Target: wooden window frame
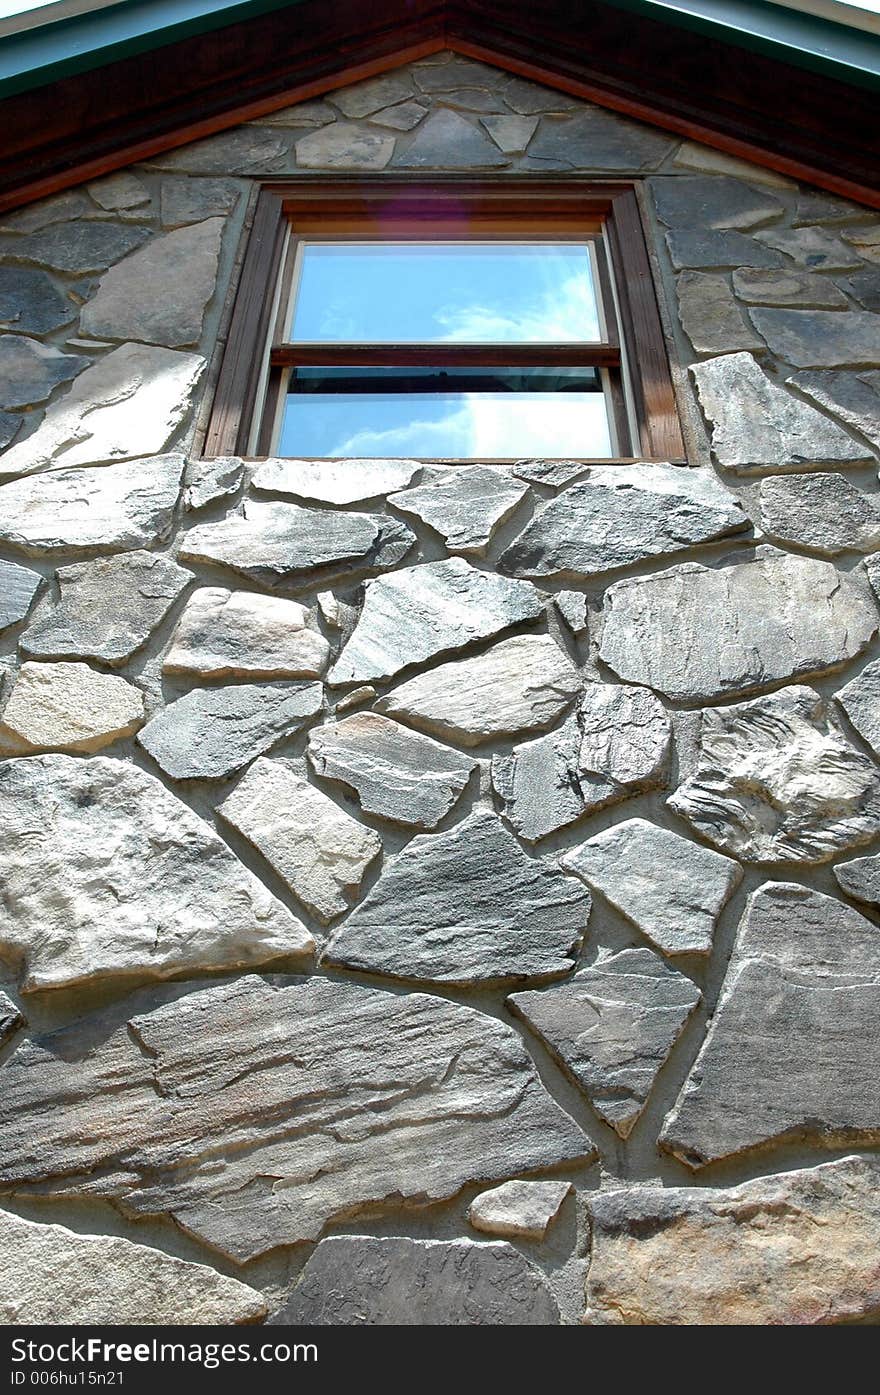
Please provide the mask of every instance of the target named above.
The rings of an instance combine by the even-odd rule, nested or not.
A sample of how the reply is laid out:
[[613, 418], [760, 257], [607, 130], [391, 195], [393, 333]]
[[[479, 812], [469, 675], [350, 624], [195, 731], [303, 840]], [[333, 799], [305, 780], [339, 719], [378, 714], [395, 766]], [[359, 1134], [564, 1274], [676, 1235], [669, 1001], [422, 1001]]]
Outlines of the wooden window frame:
[[[369, 181], [297, 179], [261, 185], [243, 264], [203, 448], [204, 457], [247, 456], [256, 437], [255, 459], [268, 453], [269, 423], [275, 418], [283, 368], [300, 363], [312, 366], [382, 363], [440, 366], [450, 363], [492, 367], [543, 366], [590, 366], [608, 368], [627, 378], [626, 407], [621, 392], [610, 394], [619, 437], [625, 432], [632, 453], [595, 462], [687, 461], [639, 206], [633, 182], [561, 181], [432, 176], [431, 180], [390, 178]], [[605, 343], [504, 345], [292, 345], [283, 341], [284, 310], [289, 299], [296, 237], [361, 237], [377, 240], [410, 237], [419, 232], [435, 241], [490, 237], [606, 236], [611, 259], [599, 256], [601, 291], [609, 325]], [[620, 324], [623, 343], [618, 342], [614, 320]]]

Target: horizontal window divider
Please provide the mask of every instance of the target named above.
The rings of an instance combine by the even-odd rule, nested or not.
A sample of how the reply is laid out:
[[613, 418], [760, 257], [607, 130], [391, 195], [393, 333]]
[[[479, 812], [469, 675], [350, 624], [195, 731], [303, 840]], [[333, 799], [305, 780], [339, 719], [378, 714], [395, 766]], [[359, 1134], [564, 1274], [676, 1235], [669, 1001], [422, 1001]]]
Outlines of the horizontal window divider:
[[438, 344], [279, 344], [272, 349], [270, 360], [273, 367], [367, 366], [484, 367], [506, 368], [521, 367], [618, 367], [621, 360], [620, 347], [609, 343], [567, 344], [470, 344], [445, 342]]

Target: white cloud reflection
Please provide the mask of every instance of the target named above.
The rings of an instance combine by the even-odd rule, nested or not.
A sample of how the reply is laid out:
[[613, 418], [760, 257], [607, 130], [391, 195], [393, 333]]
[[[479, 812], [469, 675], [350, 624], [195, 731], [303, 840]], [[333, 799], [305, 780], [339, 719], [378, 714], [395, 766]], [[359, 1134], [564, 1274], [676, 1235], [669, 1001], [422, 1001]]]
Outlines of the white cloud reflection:
[[592, 286], [581, 271], [547, 289], [539, 303], [519, 307], [511, 314], [477, 303], [467, 306], [440, 307], [435, 314], [435, 320], [444, 332], [435, 337], [438, 342], [574, 342], [600, 339], [599, 326]]

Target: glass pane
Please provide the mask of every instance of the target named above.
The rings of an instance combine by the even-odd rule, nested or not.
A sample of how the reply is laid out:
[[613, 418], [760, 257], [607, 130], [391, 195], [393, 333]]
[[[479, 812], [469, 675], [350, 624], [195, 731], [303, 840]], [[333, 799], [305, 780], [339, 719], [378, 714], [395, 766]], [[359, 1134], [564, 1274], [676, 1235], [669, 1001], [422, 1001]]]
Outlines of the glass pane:
[[482, 343], [541, 342], [594, 342], [601, 338], [589, 243], [305, 243], [301, 249], [290, 336], [293, 342], [352, 343], [459, 342]]

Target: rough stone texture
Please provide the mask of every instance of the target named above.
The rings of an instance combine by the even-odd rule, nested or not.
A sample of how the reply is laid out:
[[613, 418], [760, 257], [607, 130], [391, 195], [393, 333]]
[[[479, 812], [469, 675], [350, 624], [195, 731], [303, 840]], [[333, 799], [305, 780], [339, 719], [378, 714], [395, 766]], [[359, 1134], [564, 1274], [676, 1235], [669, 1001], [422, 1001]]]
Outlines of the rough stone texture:
[[789, 230], [774, 229], [756, 234], [758, 240], [766, 246], [784, 253], [802, 266], [829, 271], [847, 270], [861, 265], [858, 256], [849, 246], [833, 233], [821, 228], [809, 227], [800, 227]]
[[[4, 1090], [0, 1106], [0, 1188], [15, 1192], [39, 1185], [51, 1193], [103, 1195], [131, 1214], [171, 1213], [186, 1230], [241, 1261], [283, 1244], [317, 1238], [325, 1222], [371, 1204], [440, 1201], [469, 1183], [496, 1181], [595, 1155], [588, 1139], [546, 1092], [521, 1041], [511, 1028], [479, 1011], [427, 994], [397, 995], [317, 978], [275, 986], [251, 976], [205, 988], [151, 1009], [118, 1008], [21, 1046], [4, 1066]], [[94, 1130], [94, 1099], [100, 1098], [105, 1127]]]
[[857, 373], [820, 371], [794, 374], [788, 381], [802, 392], [866, 437], [876, 449], [880, 451], [880, 371]]
[[361, 618], [328, 678], [335, 685], [395, 676], [409, 666], [461, 648], [540, 615], [543, 606], [537, 591], [529, 583], [509, 580], [479, 571], [463, 560], [454, 558], [407, 568], [368, 583]]
[[580, 580], [651, 557], [676, 552], [747, 528], [749, 521], [737, 499], [708, 473], [671, 466], [648, 464], [599, 467], [544, 506], [498, 560], [501, 571], [534, 578], [562, 577]]
[[670, 721], [660, 701], [646, 689], [599, 683], [589, 683], [575, 713], [559, 729], [533, 741], [515, 747], [511, 756], [493, 756], [492, 783], [505, 805], [505, 815], [521, 837], [531, 843], [576, 821], [580, 817], [664, 783], [670, 739]]
[[247, 677], [318, 677], [329, 660], [330, 645], [310, 624], [307, 608], [291, 600], [214, 587], [203, 587], [193, 593], [179, 619], [163, 664], [163, 672], [212, 679]]
[[672, 161], [673, 166], [719, 175], [730, 175], [756, 183], [784, 189], [796, 188], [793, 181], [770, 169], [731, 156], [711, 147], [694, 142], [686, 141], [681, 144]]
[[80, 221], [55, 224], [18, 239], [4, 248], [4, 255], [11, 260], [26, 262], [77, 275], [102, 271], [142, 245], [150, 235], [145, 228], [102, 221]]
[[38, 573], [17, 564], [0, 560], [0, 632], [25, 619], [35, 596], [42, 583], [42, 578]]
[[539, 124], [537, 118], [530, 117], [502, 115], [481, 117], [481, 122], [499, 149], [506, 154], [522, 153], [526, 150]]
[[293, 496], [311, 501], [341, 506], [381, 496], [406, 487], [421, 468], [418, 462], [402, 460], [357, 459], [314, 461], [276, 458], [260, 462], [253, 474], [252, 483], [256, 489]]
[[20, 641], [22, 650], [35, 658], [85, 657], [98, 659], [111, 666], [123, 664], [148, 640], [193, 577], [167, 557], [144, 551], [136, 551], [57, 568], [55, 579], [59, 595], [49, 593], [41, 599]]
[[309, 735], [309, 761], [321, 777], [339, 782], [356, 792], [363, 811], [421, 829], [434, 829], [456, 803], [476, 766], [475, 761], [376, 713], [365, 712], [313, 729]]
[[184, 419], [204, 367], [204, 359], [198, 355], [135, 344], [123, 344], [85, 370], [64, 397], [51, 404], [36, 432], [0, 455], [0, 477], [144, 457], [163, 450]]
[[759, 492], [759, 519], [761, 528], [767, 536], [780, 542], [793, 544], [826, 556], [832, 556], [848, 551], [871, 552], [880, 548], [880, 498], [862, 491], [843, 475], [836, 473], [818, 473], [810, 475], [790, 475], [770, 477], [762, 480]]
[[38, 1223], [7, 1212], [0, 1212], [0, 1325], [191, 1325], [257, 1323], [268, 1309], [261, 1293], [241, 1282], [221, 1275], [207, 1265], [184, 1261], [120, 1237], [79, 1234], [59, 1225]]
[[68, 323], [77, 315], [77, 306], [62, 291], [45, 272], [17, 267], [0, 266], [0, 326], [24, 333], [43, 335]]
[[624, 681], [648, 684], [676, 700], [691, 702], [757, 691], [780, 680], [834, 669], [858, 654], [877, 633], [878, 613], [858, 578], [837, 571], [829, 562], [760, 548], [754, 560], [712, 569], [690, 561], [650, 577], [627, 578], [612, 585], [605, 594], [601, 657]]
[[786, 307], [793, 305], [823, 309], [846, 309], [848, 303], [842, 291], [826, 277], [808, 272], [802, 272], [789, 269], [765, 270], [754, 268], [744, 268], [733, 271], [733, 287], [738, 297], [751, 304]]
[[218, 563], [246, 577], [269, 585], [304, 573], [355, 564], [364, 569], [395, 565], [410, 551], [416, 538], [402, 523], [377, 515], [309, 509], [294, 504], [245, 502], [242, 513], [191, 528], [180, 540], [179, 555], [182, 560]]
[[169, 777], [176, 779], [220, 779], [233, 773], [281, 739], [299, 729], [304, 721], [321, 711], [322, 691], [321, 683], [289, 682], [285, 683], [245, 684], [209, 689], [196, 689], [164, 707], [138, 734], [138, 740]]
[[486, 1233], [538, 1241], [543, 1240], [549, 1227], [558, 1216], [563, 1204], [573, 1189], [568, 1181], [512, 1181], [478, 1195], [468, 1209], [467, 1217], [474, 1229]]
[[178, 455], [164, 455], [145, 460], [133, 459], [108, 469], [104, 467], [59, 470], [37, 478], [26, 478], [4, 485], [0, 491], [0, 539], [31, 553], [135, 550], [168, 537], [178, 493], [183, 460]]
[[849, 292], [864, 308], [873, 312], [880, 312], [880, 267], [866, 269], [847, 278], [844, 284]]
[[713, 229], [749, 229], [778, 217], [783, 211], [783, 203], [765, 189], [754, 189], [739, 179], [723, 175], [656, 177], [649, 181], [658, 217], [670, 227]]
[[243, 125], [232, 130], [154, 156], [148, 163], [152, 167], [179, 173], [196, 173], [226, 176], [243, 173], [259, 178], [278, 168], [288, 149], [288, 142], [284, 133], [252, 125]]
[[585, 633], [588, 627], [587, 598], [583, 593], [567, 590], [556, 593], [555, 604], [572, 633], [576, 635], [581, 635]]
[[[580, 107], [575, 114], [551, 121], [544, 121], [530, 145], [529, 155], [557, 163], [561, 168], [572, 168], [636, 172], [656, 168], [673, 146], [673, 139], [656, 128], [629, 120], [598, 106]], [[543, 94], [537, 107], [527, 101], [510, 102], [510, 93], [518, 90], [508, 86], [503, 91], [506, 101], [522, 114], [530, 114], [537, 110], [547, 109], [547, 94]], [[565, 107], [557, 105], [549, 110], [565, 111]]]
[[405, 168], [427, 168], [470, 169], [503, 167], [509, 162], [489, 138], [457, 112], [447, 109], [438, 109], [431, 112], [419, 126], [412, 141], [403, 153], [399, 153], [394, 161], [395, 166]]
[[103, 275], [97, 291], [82, 310], [80, 332], [107, 340], [138, 340], [171, 348], [195, 346], [200, 338], [205, 309], [214, 291], [224, 222], [220, 216], [165, 233]]
[[776, 252], [759, 244], [751, 237], [735, 231], [706, 230], [683, 227], [667, 230], [666, 238], [672, 263], [676, 270], [687, 268], [728, 268], [749, 267], [770, 268], [782, 266], [782, 257]]
[[743, 874], [737, 863], [638, 817], [616, 825], [579, 846], [564, 857], [561, 864], [584, 879], [593, 890], [598, 890], [659, 948], [667, 953], [709, 953], [718, 916]]
[[0, 398], [4, 408], [17, 408], [45, 403], [59, 385], [68, 382], [87, 367], [88, 361], [81, 356], [65, 354], [37, 340], [14, 334], [0, 334]]
[[707, 354], [725, 353], [735, 350], [748, 350], [762, 347], [762, 341], [755, 331], [747, 325], [735, 300], [725, 277], [686, 270], [679, 275], [676, 284], [681, 322], [696, 352]]
[[150, 193], [138, 177], [128, 171], [119, 171], [89, 185], [89, 194], [101, 208], [113, 212], [142, 208], [150, 203]]
[[306, 907], [325, 924], [348, 910], [351, 896], [357, 893], [368, 865], [382, 852], [381, 838], [373, 831], [365, 828], [322, 793], [297, 774], [289, 762], [260, 758], [254, 762], [231, 795], [219, 806], [217, 812], [255, 846]]
[[99, 673], [83, 663], [23, 663], [0, 720], [0, 752], [22, 754], [45, 750], [58, 750], [87, 753], [93, 752], [136, 731], [144, 722], [144, 701], [142, 693], [123, 678]]
[[243, 462], [236, 458], [219, 457], [212, 459], [191, 459], [187, 464], [184, 480], [183, 505], [186, 511], [195, 511], [235, 494], [241, 485], [244, 475]]
[[588, 467], [581, 461], [540, 459], [516, 462], [511, 468], [511, 473], [520, 479], [555, 489], [562, 487], [586, 473]]
[[26, 1019], [14, 1002], [4, 993], [0, 990], [0, 1047], [5, 1046], [22, 1026], [26, 1025]]
[[880, 756], [880, 661], [875, 660], [838, 692], [835, 700], [846, 714], [854, 728], [875, 754]]
[[740, 927], [722, 991], [702, 1049], [661, 1134], [661, 1144], [692, 1168], [767, 1143], [794, 1137], [829, 1146], [880, 1142], [880, 1017], [877, 1012], [880, 977], [880, 931], [874, 924], [835, 899], [797, 884], [767, 883], [752, 895]]
[[580, 676], [562, 649], [549, 635], [521, 635], [504, 640], [477, 656], [440, 665], [407, 681], [377, 703], [377, 710], [396, 716], [448, 740], [471, 746], [499, 736], [547, 728], [570, 706], [582, 688]]
[[389, 502], [402, 512], [414, 515], [439, 533], [451, 552], [484, 557], [495, 531], [511, 514], [527, 493], [527, 485], [511, 479], [509, 473], [480, 466], [466, 466], [448, 470], [421, 485], [390, 496]]
[[414, 85], [409, 72], [405, 69], [390, 72], [374, 78], [335, 90], [332, 95], [332, 101], [346, 117], [356, 119], [371, 115], [398, 102], [411, 98], [414, 94]]
[[695, 985], [648, 949], [628, 949], [601, 959], [576, 974], [569, 982], [545, 990], [512, 994], [506, 1001], [538, 1034], [576, 1082], [587, 1092], [598, 1115], [623, 1138], [628, 1137], [642, 1112], [659, 1071], [701, 996]]
[[296, 142], [296, 159], [299, 166], [306, 169], [348, 169], [383, 170], [394, 152], [395, 138], [363, 129], [358, 124], [339, 123], [311, 131]]
[[838, 852], [870, 841], [876, 834], [880, 800], [880, 773], [872, 761], [854, 748], [836, 724], [827, 717], [820, 697], [808, 687], [792, 687], [753, 701], [704, 711], [701, 716], [700, 747], [696, 769], [667, 802], [709, 842], [741, 859], [762, 862], [788, 861], [806, 863], [826, 861]]
[[161, 220], [164, 227], [173, 228], [228, 214], [234, 210], [240, 198], [240, 187], [230, 180], [203, 178], [176, 178], [170, 177], [162, 180], [160, 198]]
[[829, 311], [756, 308], [750, 313], [753, 323], [774, 354], [796, 368], [871, 367], [877, 363], [880, 340], [880, 316], [864, 311], [833, 312]]
[[469, 1240], [435, 1241], [404, 1238], [343, 1235], [324, 1239], [307, 1262], [289, 1300], [266, 1324], [282, 1326], [321, 1325], [464, 1325], [558, 1325], [561, 1320], [556, 1301], [544, 1276], [507, 1242], [476, 1243]]
[[13, 231], [23, 233], [34, 231], [58, 222], [62, 222], [80, 217], [89, 207], [88, 201], [84, 194], [78, 191], [69, 190], [49, 198], [37, 201], [25, 207], [4, 214], [2, 226], [4, 231]]
[[414, 128], [423, 118], [426, 114], [426, 108], [415, 101], [410, 101], [397, 104], [373, 115], [371, 119], [373, 124], [399, 131], [408, 131]]
[[23, 991], [35, 991], [110, 977], [164, 978], [182, 971], [232, 968], [310, 953], [315, 943], [302, 925], [242, 866], [212, 829], [173, 796], [154, 777], [125, 762], [99, 756], [86, 761], [62, 754], [8, 760], [0, 764], [0, 807], [4, 829], [0, 858], [4, 897], [0, 905], [0, 941], [5, 953], [23, 962]]
[[825, 1325], [879, 1316], [880, 1296], [875, 1258], [880, 1234], [877, 1203], [880, 1168], [875, 1158], [854, 1156], [818, 1166], [759, 1178], [730, 1189], [641, 1187], [600, 1192], [591, 1195], [592, 1255], [587, 1287], [587, 1321], [592, 1324], [778, 1326]]
[[712, 427], [712, 452], [719, 464], [744, 474], [765, 468], [790, 469], [809, 464], [856, 464], [869, 462], [871, 454], [839, 425], [768, 378], [751, 356], [742, 352], [713, 359], [691, 366], [703, 410]]
[[528, 858], [495, 814], [480, 808], [446, 833], [417, 835], [388, 865], [376, 885], [334, 936], [323, 956], [324, 963], [431, 982], [484, 983], [536, 978], [547, 979], [569, 973], [586, 928], [591, 901], [585, 889], [547, 860]]
[[831, 869], [839, 885], [845, 894], [855, 899], [875, 906], [880, 905], [880, 855], [876, 855], [855, 859], [849, 862], [839, 864]]

